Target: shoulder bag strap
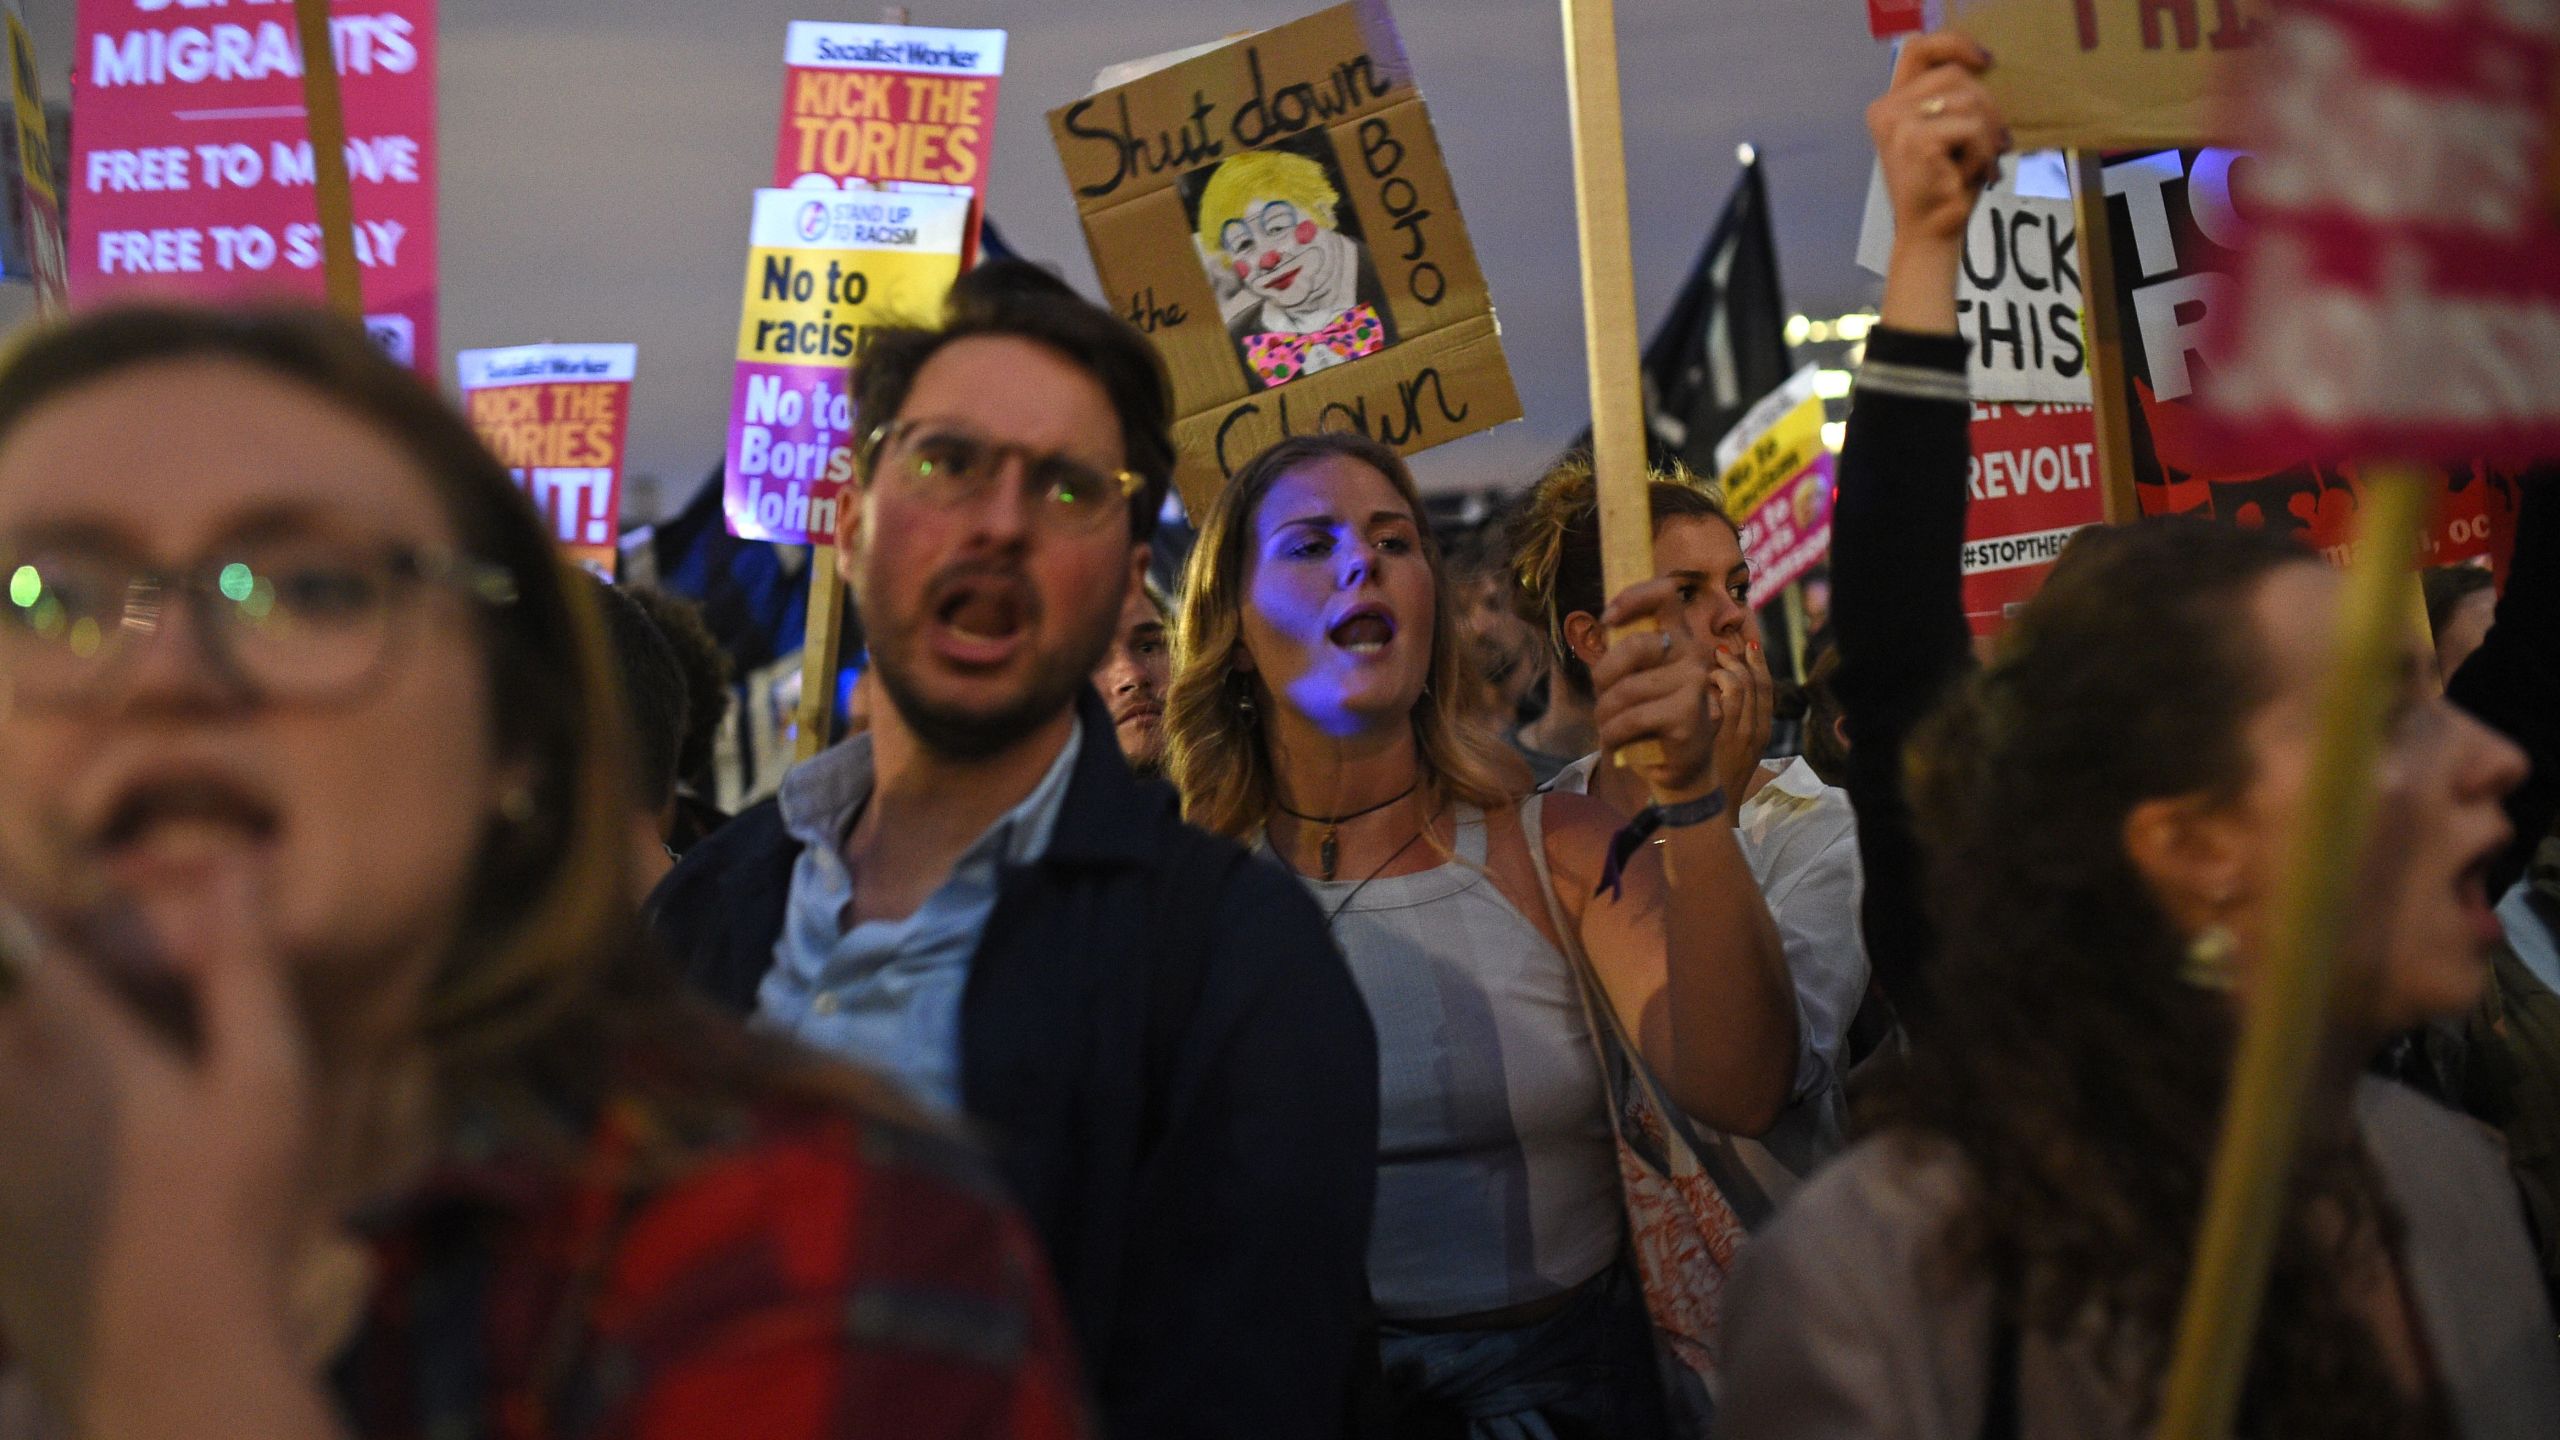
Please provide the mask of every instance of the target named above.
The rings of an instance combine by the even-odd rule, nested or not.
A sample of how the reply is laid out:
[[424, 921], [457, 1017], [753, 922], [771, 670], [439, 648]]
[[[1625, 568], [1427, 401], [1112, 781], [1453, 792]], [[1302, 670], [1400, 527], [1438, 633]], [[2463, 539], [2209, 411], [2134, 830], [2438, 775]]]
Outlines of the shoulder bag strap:
[[[1549, 792], [1542, 790], [1526, 797], [1519, 806], [1523, 832], [1542, 901], [1558, 942], [1575, 976], [1588, 1036], [1603, 1083], [1611, 1131], [1624, 1146], [1624, 1109], [1619, 1091], [1620, 1063], [1611, 1053], [1612, 1045], [1625, 1052], [1625, 1037], [1611, 1004], [1584, 950], [1577, 931], [1558, 902], [1544, 845], [1543, 806]], [[1641, 1068], [1641, 1057], [1627, 1051], [1625, 1068], [1631, 1072]]]
[[1715, 1185], [1746, 1229], [1757, 1230], [1776, 1214], [1776, 1203], [1740, 1156], [1731, 1152], [1731, 1138], [1712, 1131], [1703, 1134], [1663, 1089], [1622, 1020], [1558, 900], [1544, 847], [1542, 816], [1545, 793], [1537, 793], [1523, 801], [1521, 815], [1542, 896], [1561, 943], [1580, 980], [1586, 1020], [1608, 1084], [1613, 1128], [1620, 1126], [1622, 1109], [1608, 1052], [1613, 1047], [1623, 1059], [1629, 1084], [1639, 1087], [1661, 1119], [1667, 1144], [1682, 1148]]

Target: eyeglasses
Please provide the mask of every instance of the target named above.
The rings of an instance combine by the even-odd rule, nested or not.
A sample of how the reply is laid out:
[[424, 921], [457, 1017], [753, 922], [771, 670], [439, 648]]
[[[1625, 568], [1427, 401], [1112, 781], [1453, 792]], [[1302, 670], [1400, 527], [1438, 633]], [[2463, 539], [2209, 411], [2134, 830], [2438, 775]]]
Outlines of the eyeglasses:
[[1086, 534], [1100, 531], [1116, 518], [1126, 524], [1128, 502], [1140, 492], [1144, 480], [1132, 470], [1099, 471], [1067, 457], [995, 441], [950, 423], [902, 420], [875, 427], [864, 445], [864, 474], [887, 479], [939, 508], [957, 508], [982, 501], [1005, 472], [1007, 458], [1020, 458], [1034, 498], [1036, 523], [1057, 533]]
[[198, 643], [223, 675], [268, 700], [323, 704], [349, 698], [379, 676], [423, 591], [445, 587], [482, 606], [505, 606], [517, 600], [515, 580], [502, 568], [439, 550], [295, 536], [238, 543], [174, 572], [160, 572], [110, 547], [78, 543], [0, 549], [0, 679], [21, 703], [55, 706], [84, 703], [103, 693], [116, 668], [183, 603], [194, 605]]

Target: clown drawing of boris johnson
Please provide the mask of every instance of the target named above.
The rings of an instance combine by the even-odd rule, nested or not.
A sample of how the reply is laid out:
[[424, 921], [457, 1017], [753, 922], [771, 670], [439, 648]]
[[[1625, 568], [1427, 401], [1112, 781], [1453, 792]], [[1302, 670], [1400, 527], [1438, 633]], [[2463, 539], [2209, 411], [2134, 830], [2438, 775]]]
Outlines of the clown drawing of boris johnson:
[[1345, 204], [1330, 141], [1320, 130], [1235, 157], [1185, 178], [1183, 188], [1192, 207], [1196, 239], [1237, 351], [1256, 388], [1267, 389], [1383, 350], [1396, 339], [1355, 215]]

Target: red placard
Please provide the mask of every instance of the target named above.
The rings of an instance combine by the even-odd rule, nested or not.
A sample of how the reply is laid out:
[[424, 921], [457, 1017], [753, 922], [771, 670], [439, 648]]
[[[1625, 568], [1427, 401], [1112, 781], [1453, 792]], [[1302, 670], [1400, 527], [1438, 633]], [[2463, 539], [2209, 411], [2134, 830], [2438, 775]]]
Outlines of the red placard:
[[636, 347], [625, 344], [595, 345], [544, 344], [510, 349], [461, 351], [456, 360], [465, 411], [486, 444], [508, 466], [571, 560], [610, 580], [618, 558], [619, 517], [630, 392], [636, 369]]
[[1902, 35], [1918, 33], [1928, 27], [1924, 0], [1866, 0], [1871, 35], [1878, 40], [1891, 39]]
[[[277, 292], [319, 299], [326, 291], [293, 9], [285, 3], [196, 6], [167, 0], [78, 0], [68, 274], [75, 304], [152, 291], [208, 300]], [[425, 372], [436, 367], [436, 0], [334, 0], [332, 23], [343, 95], [367, 325], [387, 350]]]
[[2547, 190], [2560, 94], [2560, 6], [2501, 0], [2436, 0], [2424, 5], [2356, 0], [2289, 0], [2260, 54], [2246, 120], [2260, 157], [2248, 198], [2251, 233], [2206, 399], [2260, 448], [2330, 457], [2520, 460], [2560, 452], [2560, 227]]
[[[2423, 568], [2488, 557], [2501, 574], [2514, 543], [2518, 475], [2510, 469], [2478, 462], [2428, 473], [2433, 491], [2427, 521], [2420, 531], [2417, 564]], [[2241, 525], [2271, 525], [2293, 532], [2342, 568], [2352, 559], [2363, 484], [2358, 465], [2340, 463], [2304, 467], [2308, 485], [2289, 496], [2282, 516], [2262, 514], [2252, 502], [2235, 515]]]
[[1978, 404], [1973, 407], [1963, 590], [1968, 623], [1975, 635], [1995, 635], [2040, 586], [2065, 542], [2080, 530], [2103, 521], [2103, 492], [2097, 478], [2095, 420], [2091, 406]]
[[772, 183], [775, 188], [821, 186], [970, 194], [973, 202], [963, 241], [963, 268], [973, 261], [993, 154], [993, 133], [1008, 35], [1002, 30], [947, 30], [911, 26], [795, 21], [787, 33], [785, 97]]

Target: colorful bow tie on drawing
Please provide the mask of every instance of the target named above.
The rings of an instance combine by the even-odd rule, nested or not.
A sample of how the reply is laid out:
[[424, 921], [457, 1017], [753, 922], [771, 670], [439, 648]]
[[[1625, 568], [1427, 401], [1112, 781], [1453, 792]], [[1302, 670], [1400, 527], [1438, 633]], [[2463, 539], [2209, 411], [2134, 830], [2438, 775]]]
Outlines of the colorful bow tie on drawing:
[[1374, 306], [1361, 303], [1321, 329], [1307, 334], [1264, 332], [1249, 335], [1245, 342], [1249, 364], [1266, 386], [1274, 386], [1335, 365], [1376, 353], [1385, 346], [1384, 326]]

